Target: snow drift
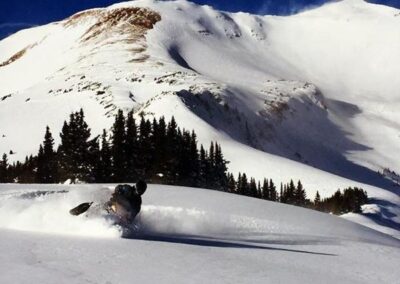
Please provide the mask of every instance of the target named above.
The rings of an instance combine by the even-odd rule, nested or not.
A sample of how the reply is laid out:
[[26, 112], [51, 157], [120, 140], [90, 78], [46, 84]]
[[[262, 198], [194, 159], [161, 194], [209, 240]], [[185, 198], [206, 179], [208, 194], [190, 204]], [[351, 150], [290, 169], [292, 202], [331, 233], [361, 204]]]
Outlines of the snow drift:
[[[377, 232], [330, 215], [287, 205], [248, 198], [209, 190], [155, 185], [149, 185], [148, 192], [144, 195], [143, 206], [142, 210], [136, 221], [139, 235], [157, 234], [174, 236], [183, 235], [241, 238], [240, 236], [262, 235], [264, 239], [275, 235], [286, 235], [336, 237], [361, 241], [375, 241], [378, 235], [386, 244], [397, 245], [398, 241]], [[73, 186], [53, 185], [5, 185], [1, 187], [0, 204], [0, 228], [65, 235], [103, 237], [117, 237], [121, 235], [121, 228], [113, 224], [112, 220], [98, 207], [110, 198], [114, 185], [77, 185]], [[69, 214], [69, 210], [78, 204], [92, 200], [94, 203], [87, 213], [79, 216], [73, 216]]]
[[303, 282], [312, 283], [374, 283], [378, 282], [395, 283], [399, 276], [397, 262], [400, 255], [400, 241], [370, 229], [331, 215], [291, 206], [208, 190], [155, 185], [150, 185], [143, 199], [143, 209], [137, 221], [140, 229], [133, 239], [119, 239], [119, 229], [107, 222], [107, 218], [96, 213], [78, 217], [70, 216], [67, 210], [78, 203], [89, 200], [100, 202], [109, 196], [112, 185], [78, 185], [70, 186], [38, 185], [0, 185], [0, 246], [1, 254], [0, 281], [23, 283], [33, 282], [54, 283], [61, 279], [61, 283], [106, 282], [131, 283], [133, 278], [143, 283], [203, 283], [207, 278], [219, 283], [274, 283], [278, 282], [293, 283]]
[[117, 109], [134, 110], [136, 115], [176, 117], [180, 126], [196, 130], [200, 142], [206, 145], [212, 140], [219, 141], [230, 164], [228, 169], [234, 173], [245, 172], [259, 179], [272, 178], [276, 183], [301, 179], [311, 199], [318, 189], [323, 196], [330, 195], [339, 188], [358, 186], [364, 188], [386, 214], [380, 214], [379, 222], [399, 226], [399, 188], [392, 179], [379, 173], [389, 168], [392, 173], [400, 172], [400, 160], [398, 155], [399, 109], [400, 65], [399, 11], [393, 8], [371, 4], [361, 0], [347, 0], [328, 4], [312, 10], [286, 17], [264, 16], [218, 11], [209, 6], [199, 6], [184, 0], [172, 1], [138, 0], [81, 12], [62, 21], [21, 31], [0, 42], [0, 153], [14, 153], [9, 157], [11, 161], [22, 160], [28, 154], [35, 153], [43, 138], [45, 126], [49, 125], [55, 135], [70, 112], [83, 108], [94, 136], [110, 128]]

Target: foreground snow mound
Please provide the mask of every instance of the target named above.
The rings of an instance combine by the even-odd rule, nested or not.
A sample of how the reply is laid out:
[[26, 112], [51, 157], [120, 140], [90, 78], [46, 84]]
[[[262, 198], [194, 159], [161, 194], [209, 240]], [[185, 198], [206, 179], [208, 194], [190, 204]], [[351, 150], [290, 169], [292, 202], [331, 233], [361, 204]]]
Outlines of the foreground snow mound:
[[[375, 231], [330, 215], [300, 208], [207, 190], [151, 185], [144, 197], [142, 210], [133, 225], [135, 237], [158, 236], [190, 236], [218, 237], [241, 240], [263, 240], [270, 239], [294, 242], [300, 242], [329, 241], [333, 239], [341, 239], [357, 241], [378, 242], [389, 245], [399, 245], [398, 241]], [[109, 199], [114, 186], [88, 185], [77, 185], [73, 186], [55, 185], [6, 185], [1, 187], [0, 204], [0, 228], [68, 235], [103, 237], [116, 237], [121, 236], [122, 230], [107, 213], [100, 209], [102, 204]], [[71, 216], [68, 211], [79, 203], [90, 201], [95, 203], [88, 212], [80, 216]]]
[[[398, 134], [400, 81], [394, 74], [400, 74], [400, 46], [398, 10], [357, 0], [349, 0], [331, 3], [310, 11], [286, 17], [264, 16], [218, 11], [209, 6], [199, 6], [184, 0], [170, 1], [138, 0], [81, 12], [59, 22], [22, 31], [0, 41], [0, 153], [11, 153], [9, 161], [23, 160], [25, 156], [37, 152], [45, 127], [49, 125], [58, 144], [58, 133], [71, 111], [83, 109], [94, 136], [111, 127], [116, 109], [133, 110], [136, 116], [176, 118], [179, 126], [197, 131], [199, 143], [207, 145], [212, 141], [219, 141], [232, 173], [244, 172], [258, 179], [271, 178], [278, 184], [293, 179], [302, 181], [311, 199], [318, 189], [322, 197], [330, 196], [339, 188], [354, 186], [363, 187], [386, 214], [380, 214], [379, 224], [399, 224], [400, 187], [395, 184], [400, 168]], [[377, 174], [382, 171], [391, 172], [390, 176]]]
[[150, 185], [143, 199], [144, 206], [135, 224], [138, 229], [132, 238], [126, 239], [117, 238], [122, 234], [120, 228], [113, 226], [101, 212], [96, 210], [79, 217], [69, 216], [68, 209], [84, 201], [104, 202], [110, 196], [113, 185], [0, 185], [0, 268], [0, 283], [132, 283], [132, 279], [141, 283], [336, 283], [396, 283], [400, 277], [397, 266], [400, 255], [400, 241], [378, 232], [334, 216], [291, 206], [207, 190], [156, 185]]

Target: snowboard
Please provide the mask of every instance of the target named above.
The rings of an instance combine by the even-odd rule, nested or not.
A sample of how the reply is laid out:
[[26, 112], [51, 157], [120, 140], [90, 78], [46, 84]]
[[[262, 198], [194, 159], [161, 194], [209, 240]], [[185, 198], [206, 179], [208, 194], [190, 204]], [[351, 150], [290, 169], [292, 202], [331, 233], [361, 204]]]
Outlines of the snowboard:
[[69, 212], [71, 215], [78, 216], [86, 212], [90, 208], [93, 203], [94, 202], [85, 202], [87, 203], [83, 203], [70, 210]]

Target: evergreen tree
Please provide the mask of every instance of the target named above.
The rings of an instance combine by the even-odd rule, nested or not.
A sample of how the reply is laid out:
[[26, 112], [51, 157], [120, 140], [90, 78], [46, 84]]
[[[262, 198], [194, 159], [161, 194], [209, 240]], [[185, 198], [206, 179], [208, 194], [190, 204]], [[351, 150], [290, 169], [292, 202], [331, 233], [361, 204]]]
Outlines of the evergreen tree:
[[275, 184], [274, 183], [272, 179], [270, 179], [268, 187], [269, 187], [269, 198], [271, 199], [268, 199], [275, 202], [278, 201], [278, 195]]
[[287, 187], [286, 194], [286, 199], [288, 204], [295, 204], [295, 194], [296, 188], [294, 184], [293, 180], [291, 180]]
[[247, 176], [244, 172], [241, 177], [240, 191], [242, 195], [249, 196], [251, 196], [250, 186], [248, 181]]
[[215, 159], [214, 142], [211, 142], [209, 149], [209, 164], [212, 170], [214, 170], [215, 166]]
[[35, 182], [38, 183], [44, 183], [45, 169], [44, 152], [43, 147], [41, 144], [39, 147], [39, 151], [37, 157], [37, 162], [36, 177]]
[[125, 154], [126, 164], [126, 182], [135, 182], [138, 178], [137, 168], [138, 162], [138, 152], [139, 150], [138, 143], [137, 126], [133, 115], [133, 111], [128, 113], [126, 121], [126, 138], [124, 150]]
[[5, 154], [3, 154], [2, 159], [0, 162], [0, 182], [2, 183], [11, 182], [9, 181], [8, 172], [8, 162], [7, 155]]
[[249, 191], [247, 195], [248, 196], [253, 197], [257, 197], [258, 194], [257, 189], [257, 184], [254, 178], [251, 178], [250, 181], [249, 187]]
[[178, 164], [177, 173], [177, 184], [188, 186], [190, 185], [190, 175], [191, 171], [190, 166], [191, 168], [190, 153], [190, 139], [191, 141], [190, 133], [184, 130], [182, 133], [179, 129], [178, 132], [178, 141], [180, 150], [177, 154], [177, 160]]
[[156, 182], [165, 183], [164, 175], [167, 171], [166, 167], [167, 157], [167, 126], [164, 117], [161, 117], [158, 121], [154, 120], [152, 130], [152, 142], [154, 150], [153, 149], [154, 154], [153, 173], [154, 178], [153, 178]]
[[151, 174], [153, 158], [154, 149], [154, 145], [152, 145], [152, 141], [151, 134], [152, 130], [151, 121], [147, 120], [142, 116], [139, 126], [139, 132], [140, 130], [139, 138], [138, 165], [138, 169], [139, 167], [138, 173], [139, 177], [144, 179], [150, 176]]
[[107, 183], [112, 181], [113, 166], [112, 165], [112, 153], [110, 145], [109, 145], [107, 132], [103, 129], [102, 140], [101, 145], [102, 145], [100, 153], [101, 167], [101, 181]]
[[262, 198], [266, 200], [270, 200], [270, 196], [268, 180], [265, 177], [264, 179], [262, 189]]
[[121, 182], [125, 181], [127, 173], [126, 170], [127, 163], [125, 151], [126, 142], [125, 119], [124, 115], [122, 110], [119, 110], [115, 118], [112, 130], [112, 150], [113, 172], [113, 182]]
[[232, 193], [236, 193], [236, 182], [234, 177], [233, 174], [228, 174], [228, 183], [227, 188], [228, 186], [228, 192]]
[[236, 186], [236, 193], [240, 195], [244, 195], [243, 186], [242, 178], [242, 174], [239, 172], [237, 181]]
[[289, 184], [283, 186], [283, 191], [281, 197], [281, 201], [282, 203], [291, 204], [295, 204], [295, 194], [296, 188], [292, 179]]
[[[224, 159], [221, 147], [218, 143], [215, 143], [214, 165], [214, 172], [215, 188], [219, 190], [225, 190], [227, 187], [227, 161]], [[211, 145], [210, 150], [211, 153], [211, 147], [214, 145]]]
[[204, 148], [202, 144], [200, 148], [199, 167], [200, 176], [199, 179], [199, 186], [205, 188], [209, 187], [208, 186], [208, 179], [207, 181], [209, 174], [209, 167], [208, 162], [207, 153]]
[[322, 209], [320, 207], [321, 202], [321, 198], [318, 190], [316, 193], [316, 195], [314, 199], [314, 209], [318, 210]]
[[98, 182], [99, 174], [99, 168], [101, 156], [100, 146], [98, 140], [99, 140], [99, 136], [98, 136], [93, 139], [89, 141], [88, 142], [88, 150], [87, 165], [88, 173], [86, 179], [86, 181], [91, 182]]
[[200, 179], [200, 175], [199, 173], [200, 169], [199, 152], [197, 146], [197, 137], [194, 131], [192, 131], [192, 132], [189, 139], [189, 176], [191, 181], [189, 185], [194, 187], [199, 186]]
[[78, 179], [78, 180], [87, 181], [90, 175], [91, 167], [89, 161], [89, 139], [91, 135], [91, 131], [84, 119], [84, 114], [82, 108], [79, 112], [71, 113], [69, 123], [65, 122], [60, 134], [61, 140], [61, 144], [58, 151], [58, 154], [60, 166], [60, 174], [63, 180], [69, 178], [73, 180]]
[[179, 171], [178, 173], [179, 165], [179, 157], [180, 145], [178, 128], [174, 116], [168, 124], [167, 129], [167, 151], [166, 172], [165, 179], [167, 184], [177, 184], [179, 177]]
[[37, 182], [42, 183], [54, 183], [58, 182], [58, 167], [56, 158], [56, 154], [53, 148], [54, 144], [54, 140], [50, 131], [50, 129], [47, 125], [46, 132], [44, 138], [43, 147], [41, 144], [39, 151], [37, 159], [37, 167], [36, 178]]
[[20, 167], [19, 171], [14, 174], [14, 177], [17, 182], [22, 183], [32, 183], [36, 182], [36, 176], [34, 172], [36, 165], [35, 159], [32, 155], [28, 156], [30, 157], [26, 156], [25, 161]]
[[300, 206], [304, 207], [306, 204], [306, 193], [300, 180], [299, 180], [296, 188], [294, 194], [294, 205]]
[[262, 199], [262, 191], [260, 181], [258, 181], [257, 186], [257, 194], [256, 198], [261, 199]]

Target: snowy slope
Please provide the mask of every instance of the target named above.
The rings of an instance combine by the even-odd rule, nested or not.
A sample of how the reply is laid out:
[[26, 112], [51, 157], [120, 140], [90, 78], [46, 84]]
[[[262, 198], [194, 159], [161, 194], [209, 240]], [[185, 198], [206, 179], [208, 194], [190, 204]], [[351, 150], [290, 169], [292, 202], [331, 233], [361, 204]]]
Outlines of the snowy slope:
[[0, 248], [3, 252], [0, 256], [0, 282], [9, 283], [80, 283], [84, 282], [105, 283], [132, 283], [133, 279], [141, 283], [205, 283], [338, 283], [396, 283], [400, 277], [396, 264], [400, 256], [400, 242], [386, 235], [331, 215], [285, 205], [207, 190], [151, 185], [144, 196], [144, 205], [138, 222], [140, 229], [135, 239], [121, 239], [116, 228], [99, 215], [73, 217], [68, 214], [68, 209], [78, 203], [90, 200], [101, 202], [110, 196], [113, 186], [89, 185], [72, 186], [36, 185], [1, 185], [0, 190]]
[[266, 177], [285, 182], [292, 178], [302, 180], [311, 198], [317, 189], [326, 197], [339, 188], [358, 185], [364, 187], [381, 210], [376, 211], [379, 220], [398, 228], [400, 213], [399, 187], [376, 173], [386, 167], [400, 173], [398, 133], [400, 129], [398, 109], [399, 105], [400, 74], [400, 23], [399, 10], [358, 0], [347, 0], [333, 3], [289, 17], [259, 16], [242, 13], [227, 13], [181, 0], [175, 1], [139, 0], [81, 12], [63, 21], [18, 32], [0, 42], [0, 153], [13, 150], [10, 160], [24, 159], [25, 155], [36, 152], [47, 123], [56, 134], [70, 112], [83, 107], [94, 135], [111, 126], [112, 116], [119, 107], [125, 110], [135, 109], [136, 115], [176, 117], [181, 126], [196, 130], [201, 143], [207, 144], [212, 140], [220, 141], [227, 159], [231, 161], [230, 170], [234, 172], [244, 171], [258, 178]]

